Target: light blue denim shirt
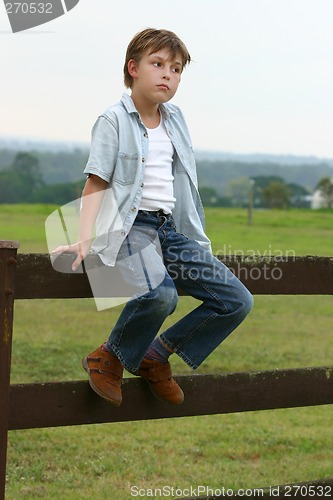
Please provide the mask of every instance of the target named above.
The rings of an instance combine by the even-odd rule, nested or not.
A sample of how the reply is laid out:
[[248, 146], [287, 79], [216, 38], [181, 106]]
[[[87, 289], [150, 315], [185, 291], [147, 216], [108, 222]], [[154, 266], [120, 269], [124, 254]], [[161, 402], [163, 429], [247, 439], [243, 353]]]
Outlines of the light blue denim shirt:
[[[139, 209], [144, 179], [144, 171], [148, 150], [148, 133], [130, 96], [124, 93], [120, 101], [106, 110], [97, 120], [93, 127], [90, 154], [84, 173], [97, 175], [109, 183], [100, 213], [96, 223], [96, 238], [91, 249], [99, 254], [104, 264], [113, 266], [122, 243], [131, 229]], [[197, 241], [211, 252], [210, 242], [204, 231], [204, 213], [198, 190], [195, 159], [187, 126], [182, 113], [178, 107], [169, 103], [160, 105], [167, 132], [173, 144], [175, 152], [173, 160], [174, 194], [176, 200], [173, 215], [177, 230], [189, 238]]]

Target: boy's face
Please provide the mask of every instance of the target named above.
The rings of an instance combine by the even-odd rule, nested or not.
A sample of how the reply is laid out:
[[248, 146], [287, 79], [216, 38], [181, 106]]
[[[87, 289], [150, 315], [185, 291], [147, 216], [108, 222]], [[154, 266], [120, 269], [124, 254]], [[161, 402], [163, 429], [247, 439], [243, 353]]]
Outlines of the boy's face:
[[128, 64], [129, 72], [133, 79], [132, 94], [139, 95], [148, 99], [155, 104], [164, 103], [170, 100], [175, 94], [178, 88], [180, 82], [182, 69], [182, 64], [180, 56], [172, 58], [168, 49], [164, 49], [152, 54], [145, 53], [138, 64], [135, 60], [130, 60]]

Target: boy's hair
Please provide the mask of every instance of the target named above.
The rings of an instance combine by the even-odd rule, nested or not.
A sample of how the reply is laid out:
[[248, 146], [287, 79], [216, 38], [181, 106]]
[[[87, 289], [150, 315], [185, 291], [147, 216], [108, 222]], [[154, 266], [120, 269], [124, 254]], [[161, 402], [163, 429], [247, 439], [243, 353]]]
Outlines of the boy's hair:
[[177, 54], [181, 57], [182, 65], [182, 71], [186, 64], [190, 63], [191, 59], [190, 55], [185, 45], [174, 32], [163, 29], [159, 29], [148, 28], [135, 35], [129, 44], [127, 49], [124, 67], [124, 83], [127, 88], [131, 88], [133, 81], [133, 79], [128, 71], [128, 62], [133, 58], [138, 64], [146, 51], [149, 55], [166, 48], [170, 51], [172, 57], [176, 58]]

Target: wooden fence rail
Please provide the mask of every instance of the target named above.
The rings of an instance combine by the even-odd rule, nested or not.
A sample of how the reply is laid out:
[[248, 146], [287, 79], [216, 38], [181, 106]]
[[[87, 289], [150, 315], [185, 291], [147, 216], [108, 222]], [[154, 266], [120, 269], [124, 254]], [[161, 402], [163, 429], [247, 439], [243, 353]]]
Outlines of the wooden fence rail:
[[[0, 399], [1, 403], [0, 420], [0, 500], [4, 500], [5, 490], [7, 439], [9, 430], [166, 418], [308, 406], [333, 404], [333, 366], [282, 370], [186, 376], [177, 377], [186, 393], [186, 401], [180, 406], [169, 405], [154, 398], [144, 382], [136, 378], [125, 379], [123, 384], [124, 402], [120, 408], [114, 408], [100, 398], [91, 390], [87, 381], [10, 385], [10, 365], [12, 342], [14, 299], [73, 298], [93, 297], [86, 273], [61, 273], [54, 270], [47, 254], [17, 254], [18, 242], [0, 241]], [[220, 256], [221, 260], [239, 277], [253, 294], [333, 294], [333, 258], [323, 257], [292, 257]], [[301, 483], [307, 488], [313, 486], [330, 488], [333, 496], [333, 478], [310, 483]], [[61, 268], [70, 270], [72, 259], [71, 255], [63, 255], [58, 262]], [[89, 267], [99, 264], [98, 258], [89, 255]], [[293, 498], [304, 498], [304, 489], [298, 492], [300, 496], [293, 494]], [[287, 485], [277, 487], [282, 496], [286, 490]], [[267, 489], [262, 497], [269, 498], [271, 492]], [[218, 498], [205, 496], [199, 500]], [[195, 388], [195, 398], [190, 396]], [[274, 498], [285, 498], [276, 494]]]

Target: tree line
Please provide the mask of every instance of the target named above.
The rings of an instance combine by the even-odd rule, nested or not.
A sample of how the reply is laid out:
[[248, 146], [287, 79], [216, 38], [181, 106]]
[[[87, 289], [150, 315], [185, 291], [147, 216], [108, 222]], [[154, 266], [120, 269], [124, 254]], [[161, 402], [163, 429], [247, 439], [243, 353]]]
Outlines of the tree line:
[[16, 154], [11, 165], [3, 169], [0, 173], [0, 203], [47, 203], [63, 205], [80, 197], [84, 184], [84, 180], [76, 182], [66, 183], [46, 184], [41, 173], [39, 159], [30, 153], [22, 152]]
[[200, 192], [204, 205], [211, 206], [244, 207], [250, 204], [256, 208], [275, 208], [302, 207], [309, 207], [311, 203], [311, 192], [304, 187], [294, 183], [286, 183], [280, 176], [259, 176], [250, 178], [243, 177], [229, 181], [226, 186], [224, 197], [219, 197], [215, 189], [210, 187], [201, 187]]
[[[199, 175], [199, 189], [204, 206], [246, 207], [250, 204], [256, 208], [273, 208], [306, 207], [310, 206], [310, 200], [311, 192], [305, 187], [293, 182], [287, 183], [281, 176], [263, 175], [249, 177], [241, 176], [237, 178], [232, 178], [227, 181], [222, 196], [213, 186], [205, 185]], [[28, 152], [19, 152], [15, 156], [11, 164], [0, 172], [0, 203], [48, 203], [62, 205], [70, 202], [80, 197], [84, 185], [85, 179], [79, 181], [47, 184], [41, 172], [39, 158]], [[333, 208], [333, 182], [331, 177], [321, 177], [316, 186], [316, 190], [320, 191], [325, 204], [329, 208]]]
[[[224, 196], [220, 197], [214, 188], [206, 186], [200, 187], [200, 193], [204, 206], [246, 207], [250, 204], [255, 208], [276, 208], [285, 209], [290, 207], [305, 208], [311, 208], [312, 194], [309, 190], [298, 184], [294, 183], [286, 183], [280, 176], [259, 176], [250, 178], [244, 177], [229, 181], [226, 186]], [[314, 191], [319, 191], [322, 199], [322, 205], [326, 208], [333, 208], [333, 179], [330, 177], [324, 177], [319, 180]]]

